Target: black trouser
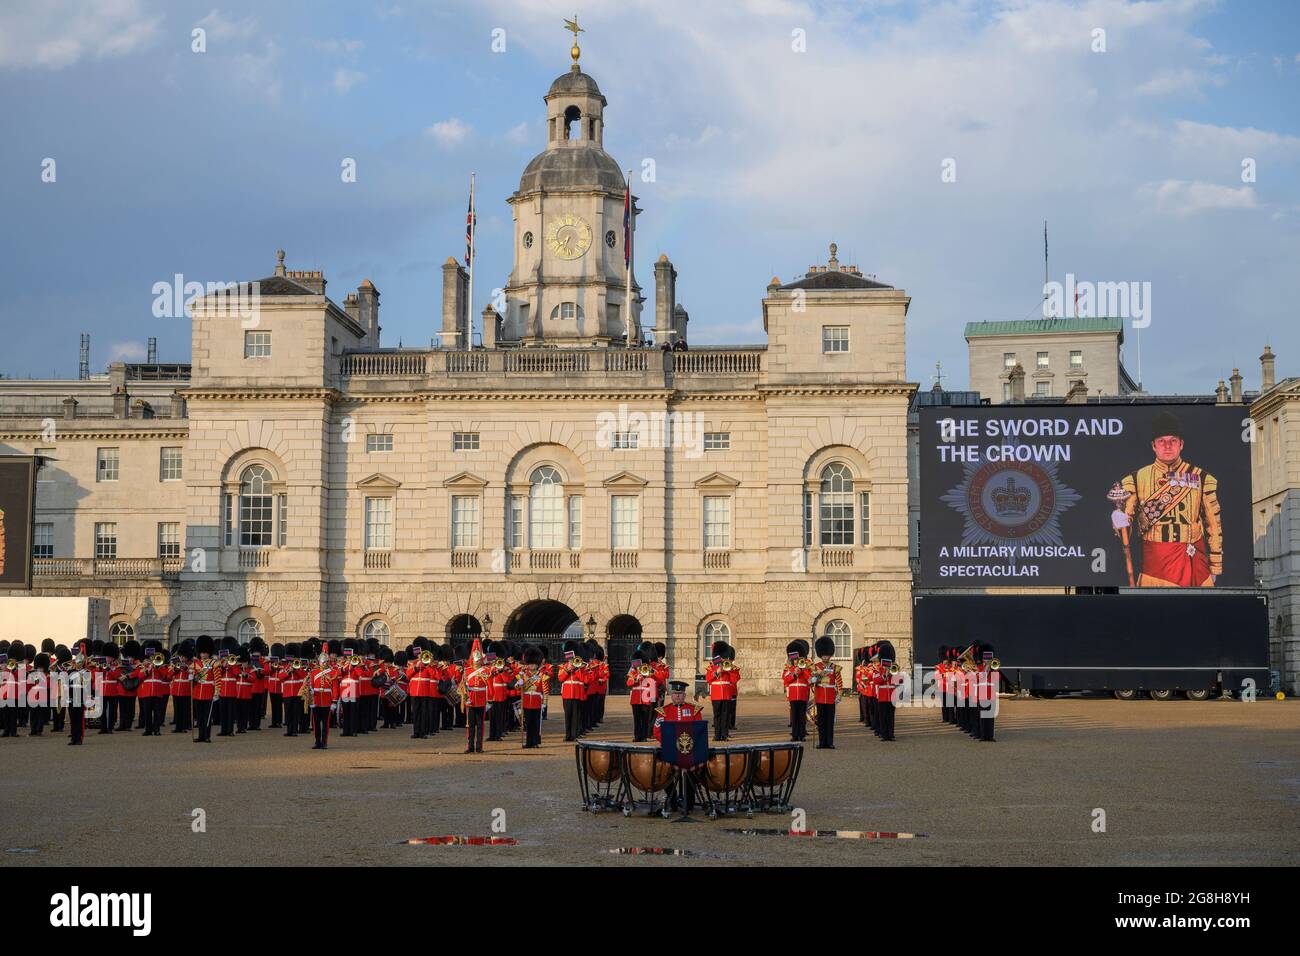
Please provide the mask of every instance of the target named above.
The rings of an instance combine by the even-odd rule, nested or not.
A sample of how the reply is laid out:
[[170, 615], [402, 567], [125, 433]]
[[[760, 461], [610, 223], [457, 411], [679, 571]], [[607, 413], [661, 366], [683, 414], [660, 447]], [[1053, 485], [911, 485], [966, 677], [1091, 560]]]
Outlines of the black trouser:
[[119, 721], [117, 729], [120, 731], [130, 730], [136, 714], [136, 697], [133, 695], [118, 698]]
[[791, 735], [791, 741], [802, 741], [806, 739], [807, 727], [807, 721], [806, 717], [808, 704], [807, 700], [789, 700]]
[[834, 744], [835, 704], [822, 704], [818, 703], [816, 719], [818, 731], [818, 748], [832, 748]]
[[101, 714], [99, 734], [111, 734], [118, 715], [118, 705], [120, 698], [113, 696], [104, 696]]
[[15, 703], [7, 702], [0, 705], [0, 737], [12, 737], [17, 736], [18, 722], [18, 707]]
[[342, 715], [341, 714], [342, 737], [350, 737], [357, 735], [358, 712], [358, 704], [355, 699], [349, 700], [345, 698], [341, 705]]
[[253, 730], [260, 730], [262, 721], [266, 711], [266, 699], [267, 695], [265, 691], [263, 692], [254, 694], [251, 700], [251, 708], [249, 718], [249, 727]]
[[565, 741], [575, 741], [583, 734], [582, 717], [582, 709], [585, 702], [580, 700], [566, 699], [563, 702], [565, 717]]
[[283, 715], [284, 711], [283, 702], [283, 696], [279, 693], [270, 693], [270, 710], [271, 718], [270, 729], [275, 729], [280, 728], [283, 724]]
[[311, 733], [311, 719], [310, 708], [304, 700], [303, 706], [300, 712], [301, 716], [298, 732], [302, 734], [306, 734]]
[[723, 741], [727, 739], [728, 713], [728, 702], [724, 700], [713, 700], [712, 704], [713, 716], [713, 740], [718, 741]]
[[286, 729], [285, 736], [298, 736], [304, 715], [303, 699], [299, 696], [282, 697], [284, 710], [284, 724]]
[[859, 722], [869, 725], [868, 708], [868, 698], [863, 694], [859, 693], [858, 697], [859, 709]]
[[56, 733], [60, 733], [64, 730], [65, 717], [66, 713], [65, 708], [62, 707], [52, 708], [52, 730]]
[[456, 709], [448, 698], [441, 698], [441, 712], [440, 721], [443, 729], [453, 729], [456, 724]]
[[650, 715], [653, 711], [652, 705], [638, 704], [632, 704], [632, 709], [634, 732], [634, 741], [639, 742], [644, 741], [649, 734]]
[[236, 712], [237, 730], [238, 733], [246, 733], [251, 725], [253, 705], [253, 700], [250, 696], [249, 698], [240, 698], [237, 702]]
[[881, 740], [894, 741], [895, 712], [894, 704], [890, 701], [881, 701], [879, 705], [879, 715], [881, 719]]
[[467, 720], [466, 708], [463, 702], [455, 708], [454, 722], [454, 726], [458, 728], [466, 726]]
[[467, 751], [481, 752], [483, 743], [485, 707], [466, 707]]
[[81, 744], [84, 738], [85, 724], [85, 707], [68, 707], [70, 744]]
[[162, 697], [146, 697], [140, 699], [141, 717], [144, 723], [144, 731], [146, 735], [152, 735], [159, 732], [162, 724], [166, 699]]
[[213, 700], [197, 699], [192, 702], [195, 724], [197, 731], [196, 741], [202, 742], [210, 740], [214, 704]]
[[327, 746], [331, 706], [312, 706], [311, 711], [311, 716], [315, 741], [314, 746], [323, 747]]
[[192, 712], [191, 696], [172, 696], [172, 703], [174, 732], [187, 732], [191, 730]]
[[978, 741], [994, 741], [994, 729], [997, 701], [995, 697], [986, 704], [975, 710], [975, 720], [977, 727], [975, 736]]
[[494, 701], [489, 703], [488, 712], [489, 726], [488, 741], [501, 741], [504, 736], [506, 721], [506, 712], [509, 705], [507, 701]]
[[422, 739], [428, 736], [430, 720], [436, 699], [424, 697], [409, 697], [413, 713], [413, 724], [412, 739]]
[[228, 736], [234, 734], [236, 714], [239, 702], [237, 699], [226, 696], [220, 698], [218, 702], [218, 713], [220, 725], [219, 736]]
[[524, 708], [523, 713], [523, 722], [525, 733], [525, 746], [530, 747], [541, 746], [541, 707], [533, 709]]

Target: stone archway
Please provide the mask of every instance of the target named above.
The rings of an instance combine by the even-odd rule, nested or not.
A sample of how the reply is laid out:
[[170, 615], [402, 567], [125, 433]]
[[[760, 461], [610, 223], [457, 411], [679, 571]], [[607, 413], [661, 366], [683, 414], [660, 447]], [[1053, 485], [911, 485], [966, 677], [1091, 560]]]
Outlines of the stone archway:
[[562, 661], [562, 644], [567, 639], [585, 639], [584, 625], [579, 617], [567, 604], [553, 600], [539, 599], [527, 602], [516, 609], [509, 617], [503, 629], [502, 635], [506, 640], [530, 644], [543, 644], [547, 647], [549, 660], [555, 662]]
[[608, 622], [605, 629], [607, 662], [610, 670], [610, 694], [629, 694], [624, 678], [631, 665], [631, 657], [636, 648], [643, 641], [643, 631], [641, 623], [637, 618], [629, 614], [619, 614]]

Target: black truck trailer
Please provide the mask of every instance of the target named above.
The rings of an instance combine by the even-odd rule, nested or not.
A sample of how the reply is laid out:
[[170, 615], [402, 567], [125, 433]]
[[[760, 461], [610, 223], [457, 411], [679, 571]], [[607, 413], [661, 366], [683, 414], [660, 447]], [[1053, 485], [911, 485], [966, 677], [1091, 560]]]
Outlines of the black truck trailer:
[[1239, 695], [1251, 685], [1259, 695], [1270, 691], [1267, 598], [1247, 591], [1232, 593], [1178, 589], [1163, 593], [1073, 594], [915, 594], [913, 600], [913, 650], [915, 662], [928, 666], [937, 661], [940, 645], [967, 647], [976, 640], [993, 645], [1005, 686], [1043, 696], [1078, 690], [1108, 691], [1125, 700], [1145, 691], [1154, 699], [1167, 699], [1180, 693], [1194, 700], [1220, 694]]

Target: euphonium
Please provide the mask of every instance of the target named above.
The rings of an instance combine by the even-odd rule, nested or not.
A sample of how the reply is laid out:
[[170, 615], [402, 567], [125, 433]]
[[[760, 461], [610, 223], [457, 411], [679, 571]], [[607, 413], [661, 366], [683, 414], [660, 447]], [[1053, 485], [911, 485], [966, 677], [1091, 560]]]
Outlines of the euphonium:
[[809, 659], [800, 657], [795, 662], [795, 667], [803, 669], [809, 669], [812, 665], [812, 661]]
[[643, 663], [638, 669], [639, 676], [646, 677], [653, 675], [654, 669], [649, 663]]

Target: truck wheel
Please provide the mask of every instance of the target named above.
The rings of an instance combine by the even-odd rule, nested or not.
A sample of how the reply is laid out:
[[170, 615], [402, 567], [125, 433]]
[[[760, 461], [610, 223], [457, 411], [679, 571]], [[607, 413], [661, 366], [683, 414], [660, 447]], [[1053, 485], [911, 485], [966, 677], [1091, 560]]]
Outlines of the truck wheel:
[[1152, 700], [1167, 701], [1173, 699], [1174, 695], [1174, 691], [1165, 689], [1153, 689], [1148, 692]]
[[1138, 698], [1138, 691], [1131, 689], [1117, 689], [1112, 691], [1114, 698], [1118, 700], [1130, 701]]
[[1197, 701], [1203, 701], [1208, 699], [1210, 692], [1206, 689], [1189, 689], [1184, 692], [1188, 700]]

